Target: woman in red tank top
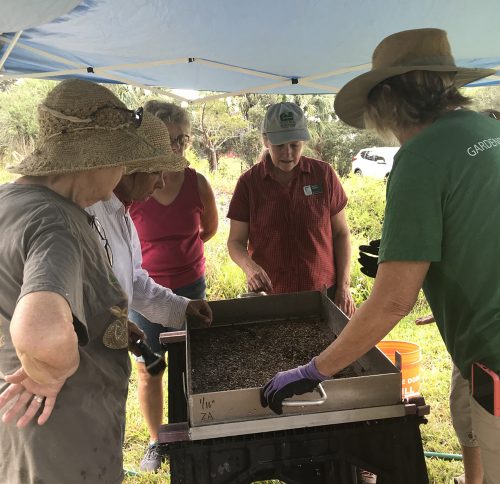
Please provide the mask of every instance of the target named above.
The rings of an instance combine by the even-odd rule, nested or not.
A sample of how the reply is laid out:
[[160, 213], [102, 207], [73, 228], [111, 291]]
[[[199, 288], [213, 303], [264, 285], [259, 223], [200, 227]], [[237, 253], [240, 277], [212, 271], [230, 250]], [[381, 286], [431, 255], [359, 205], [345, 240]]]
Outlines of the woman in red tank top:
[[[155, 191], [150, 199], [144, 202], [134, 203], [130, 209], [130, 213], [138, 232], [141, 244], [143, 260], [142, 266], [157, 283], [172, 289], [174, 293], [192, 299], [201, 299], [205, 297], [205, 268], [204, 243], [216, 233], [218, 222], [217, 209], [213, 192], [206, 178], [191, 168], [187, 168], [182, 172], [163, 172], [165, 188]], [[163, 394], [162, 375], [152, 377], [145, 369], [144, 363], [138, 359], [138, 393], [140, 406], [150, 433], [150, 442], [140, 467], [143, 471], [156, 471], [160, 466], [166, 452], [158, 443], [158, 431], [163, 419]], [[175, 152], [183, 154], [190, 139], [191, 125], [187, 111], [174, 104], [157, 101], [148, 101], [144, 108], [161, 119], [168, 128], [172, 147]], [[182, 388], [182, 374], [185, 363], [185, 354], [173, 348], [169, 352], [169, 422], [183, 421], [187, 418], [185, 401], [180, 397], [178, 402], [173, 394], [182, 396], [177, 387]], [[158, 335], [168, 329], [152, 323], [138, 313], [131, 311], [129, 316], [145, 333], [148, 341], [155, 352], [163, 352]]]
[[[203, 234], [200, 230], [205, 212], [205, 205], [202, 200], [199, 179], [203, 176], [198, 174], [192, 168], [187, 168], [182, 172], [178, 173], [170, 172], [164, 177], [168, 188], [176, 187], [177, 195], [172, 199], [171, 193], [164, 194], [162, 190], [157, 190], [149, 200], [135, 204], [131, 207], [130, 212], [138, 231], [141, 243], [143, 262], [143, 266], [157, 283], [175, 290], [189, 286], [205, 276], [205, 261], [203, 247]], [[204, 294], [198, 294], [195, 298], [202, 298]], [[175, 186], [180, 182], [180, 187]]]

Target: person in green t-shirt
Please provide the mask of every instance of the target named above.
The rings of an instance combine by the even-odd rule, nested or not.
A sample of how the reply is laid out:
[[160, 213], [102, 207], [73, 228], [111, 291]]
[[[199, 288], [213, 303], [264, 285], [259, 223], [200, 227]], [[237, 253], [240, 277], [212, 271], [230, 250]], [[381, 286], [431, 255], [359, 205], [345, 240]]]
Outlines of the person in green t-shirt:
[[[453, 480], [457, 484], [483, 484], [483, 470], [480, 452], [475, 434], [473, 430], [471, 418], [471, 411], [469, 399], [469, 382], [462, 377], [457, 367], [453, 364], [450, 393], [450, 410], [453, 427], [461, 446], [463, 458], [464, 473]], [[380, 245], [380, 239], [371, 241], [368, 245], [360, 245], [359, 250], [359, 261], [361, 265], [361, 272], [369, 277], [375, 278], [378, 267], [378, 257]], [[480, 113], [500, 122], [500, 112], [494, 109], [486, 109]], [[415, 321], [417, 325], [423, 325], [435, 322], [434, 316], [432, 314], [419, 318]]]
[[[470, 102], [458, 92], [459, 87], [492, 74], [494, 70], [456, 67], [446, 34], [440, 29], [416, 29], [393, 34], [382, 41], [374, 51], [372, 69], [347, 83], [336, 96], [335, 110], [340, 119], [359, 128], [373, 128], [380, 134], [395, 137], [401, 145], [388, 181], [386, 210], [379, 255], [379, 267], [372, 292], [338, 337], [326, 350], [302, 367], [278, 373], [263, 388], [263, 402], [279, 414], [283, 397], [312, 390], [318, 381], [336, 373], [360, 357], [382, 339], [412, 309], [422, 286], [448, 350], [464, 378], [470, 379], [472, 362], [480, 362], [500, 374], [500, 258], [496, 256], [500, 238], [500, 126], [496, 121], [464, 108]], [[471, 397], [473, 426], [480, 446], [486, 482], [492, 484], [500, 473], [500, 417], [491, 415]]]

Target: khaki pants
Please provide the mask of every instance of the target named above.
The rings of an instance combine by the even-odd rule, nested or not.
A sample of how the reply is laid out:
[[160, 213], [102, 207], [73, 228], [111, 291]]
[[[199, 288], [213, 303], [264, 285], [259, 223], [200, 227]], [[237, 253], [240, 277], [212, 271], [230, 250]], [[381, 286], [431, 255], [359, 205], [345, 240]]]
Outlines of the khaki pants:
[[479, 444], [484, 471], [484, 482], [487, 484], [496, 484], [500, 483], [500, 418], [492, 415], [484, 409], [481, 405], [477, 403], [473, 397], [470, 397], [470, 404], [472, 420], [472, 424], [477, 440]]
[[460, 443], [463, 447], [477, 447], [478, 443], [473, 430], [470, 405], [470, 395], [469, 382], [462, 377], [457, 367], [453, 365], [450, 394], [450, 410], [453, 426], [458, 439]]

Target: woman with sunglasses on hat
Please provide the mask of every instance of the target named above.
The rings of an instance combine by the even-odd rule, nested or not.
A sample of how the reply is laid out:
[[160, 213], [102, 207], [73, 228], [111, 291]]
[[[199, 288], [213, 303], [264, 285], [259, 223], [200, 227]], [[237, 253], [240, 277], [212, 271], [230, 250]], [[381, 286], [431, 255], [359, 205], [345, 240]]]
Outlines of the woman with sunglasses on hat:
[[[374, 128], [380, 133], [395, 136], [401, 145], [387, 185], [387, 202], [380, 248], [377, 274], [372, 292], [335, 341], [322, 353], [305, 366], [277, 374], [263, 389], [264, 402], [279, 413], [284, 395], [313, 388], [320, 381], [338, 372], [374, 346], [411, 310], [422, 286], [448, 350], [463, 377], [470, 382], [474, 363], [481, 363], [498, 375], [500, 371], [500, 261], [497, 255], [500, 225], [500, 125], [494, 120], [465, 108], [469, 101], [458, 92], [459, 87], [492, 74], [493, 70], [456, 67], [446, 33], [438, 29], [418, 29], [393, 34], [382, 41], [374, 51], [372, 69], [348, 82], [339, 92], [335, 101], [336, 114], [344, 121], [359, 128]], [[500, 474], [500, 417], [490, 413], [471, 395], [472, 425], [477, 436], [487, 484], [497, 482]]]
[[246, 273], [249, 290], [254, 292], [279, 293], [328, 289], [334, 302], [350, 317], [356, 309], [350, 292], [350, 236], [344, 209], [347, 203], [346, 195], [337, 176], [329, 164], [302, 155], [304, 144], [310, 137], [303, 111], [295, 103], [283, 102], [269, 106], [262, 125], [262, 138], [266, 149], [260, 162], [245, 173], [239, 179], [229, 207], [228, 216], [231, 220], [228, 248], [230, 256]]
[[140, 160], [155, 161], [164, 155], [136, 133], [141, 114], [130, 111], [109, 89], [90, 82], [72, 79], [59, 83], [39, 107], [39, 135], [35, 152], [9, 170], [22, 176], [14, 182], [0, 187], [0, 230], [4, 235], [0, 244], [0, 406], [2, 417], [0, 425], [0, 476], [10, 483], [44, 482], [49, 483], [119, 483], [123, 477], [122, 454], [125, 420], [125, 405], [130, 371], [127, 299], [116, 279], [94, 228], [94, 222], [84, 209], [98, 201], [110, 198], [126, 167]]
[[[188, 298], [175, 295], [172, 290], [156, 283], [142, 267], [142, 256], [138, 235], [129, 213], [132, 202], [146, 201], [158, 190], [164, 188], [163, 175], [164, 170], [175, 172], [183, 171], [189, 163], [185, 157], [174, 152], [171, 147], [167, 128], [159, 119], [146, 111], [137, 133], [141, 136], [164, 156], [151, 159], [139, 159], [125, 167], [125, 173], [119, 182], [109, 200], [101, 201], [87, 208], [88, 213], [92, 215], [102, 228], [102, 232], [107, 235], [101, 239], [104, 247], [109, 247], [113, 255], [112, 266], [114, 273], [129, 299], [129, 307], [149, 318], [161, 333], [165, 331], [164, 326], [179, 328], [183, 326], [186, 314], [191, 315], [194, 319], [206, 324], [211, 323], [211, 309], [203, 299], [192, 301]], [[156, 341], [152, 337], [150, 345], [155, 345]]]
[[[155, 190], [147, 200], [140, 201], [136, 198], [130, 209], [130, 214], [137, 229], [142, 249], [143, 266], [157, 283], [170, 288], [179, 300], [195, 299], [189, 304], [200, 303], [206, 296], [204, 244], [217, 232], [218, 217], [214, 194], [209, 183], [203, 175], [188, 167], [187, 162], [181, 166], [164, 167], [162, 186]], [[142, 358], [137, 358], [139, 403], [150, 434], [150, 441], [140, 465], [142, 471], [156, 471], [165, 457], [166, 447], [158, 444], [158, 431], [163, 419], [163, 391], [162, 374], [153, 376], [146, 371]], [[177, 157], [185, 160], [184, 155], [190, 139], [191, 123], [186, 110], [174, 104], [155, 100], [145, 103], [145, 111], [168, 129], [171, 147]], [[182, 390], [182, 375], [185, 364], [185, 354], [172, 344], [168, 349], [169, 375], [169, 423], [186, 420], [186, 405]], [[148, 341], [154, 351], [161, 353], [165, 351], [159, 342], [159, 334], [169, 329], [152, 323], [157, 322], [151, 313], [142, 311], [133, 306], [129, 317], [145, 332]], [[174, 330], [179, 330], [183, 320], [179, 323], [174, 321], [164, 323]], [[171, 391], [174, 387], [181, 391]], [[176, 395], [181, 397], [179, 402]]]

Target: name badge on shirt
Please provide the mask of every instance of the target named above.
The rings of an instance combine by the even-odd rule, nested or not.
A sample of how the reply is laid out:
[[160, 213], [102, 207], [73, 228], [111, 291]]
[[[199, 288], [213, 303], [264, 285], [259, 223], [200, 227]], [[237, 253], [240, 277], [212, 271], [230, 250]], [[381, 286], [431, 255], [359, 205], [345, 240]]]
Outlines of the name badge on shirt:
[[323, 192], [323, 188], [321, 184], [316, 184], [312, 185], [307, 185], [303, 187], [304, 194], [307, 196], [315, 195], [324, 193]]

